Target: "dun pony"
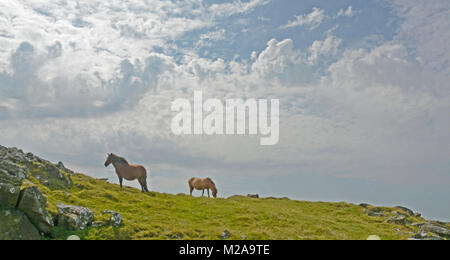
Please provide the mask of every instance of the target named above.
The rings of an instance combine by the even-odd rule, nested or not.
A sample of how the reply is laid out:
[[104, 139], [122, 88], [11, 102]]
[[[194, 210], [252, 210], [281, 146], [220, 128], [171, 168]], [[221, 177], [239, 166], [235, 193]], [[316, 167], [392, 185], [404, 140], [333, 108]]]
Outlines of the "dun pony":
[[210, 190], [211, 189], [213, 197], [215, 198], [217, 197], [217, 193], [218, 191], [214, 182], [209, 178], [205, 178], [203, 179], [194, 177], [189, 180], [190, 194], [192, 197], [192, 193], [194, 189], [198, 190], [202, 190], [202, 196], [204, 196], [204, 193], [205, 189], [206, 189], [208, 193], [208, 197], [210, 197], [209, 189]]
[[141, 192], [149, 192], [147, 185], [147, 172], [145, 168], [141, 165], [133, 165], [129, 164], [127, 160], [112, 153], [111, 152], [108, 156], [104, 165], [107, 167], [112, 163], [114, 167], [120, 183], [120, 187], [122, 188], [122, 183], [124, 179], [129, 181], [138, 180], [141, 186]]

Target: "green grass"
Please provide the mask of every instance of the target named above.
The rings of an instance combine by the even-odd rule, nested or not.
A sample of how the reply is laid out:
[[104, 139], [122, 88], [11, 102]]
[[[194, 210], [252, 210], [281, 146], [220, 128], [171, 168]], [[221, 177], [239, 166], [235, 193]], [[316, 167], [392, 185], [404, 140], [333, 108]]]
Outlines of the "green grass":
[[[407, 239], [415, 231], [412, 227], [408, 227], [386, 223], [386, 217], [370, 217], [365, 214], [362, 207], [346, 203], [307, 202], [285, 199], [253, 199], [237, 196], [226, 199], [214, 199], [156, 193], [142, 193], [137, 189], [126, 187], [122, 189], [117, 185], [108, 183], [80, 174], [71, 177], [73, 184], [71, 188], [49, 187], [42, 185], [31, 173], [30, 181], [39, 187], [48, 200], [48, 210], [55, 215], [57, 203], [87, 207], [94, 211], [96, 221], [106, 220], [108, 216], [101, 213], [105, 210], [113, 210], [122, 214], [124, 222], [123, 226], [119, 228], [105, 227], [99, 228], [91, 228], [81, 231], [67, 232], [56, 227], [48, 239], [65, 239], [70, 235], [75, 234], [84, 239], [205, 239], [217, 239], [226, 230], [230, 231], [233, 239], [277, 239], [286, 240], [309, 239], [365, 239], [370, 235], [377, 235], [386, 240], [399, 239]], [[424, 219], [410, 219], [414, 222], [422, 222]], [[382, 208], [389, 212], [395, 209]]]

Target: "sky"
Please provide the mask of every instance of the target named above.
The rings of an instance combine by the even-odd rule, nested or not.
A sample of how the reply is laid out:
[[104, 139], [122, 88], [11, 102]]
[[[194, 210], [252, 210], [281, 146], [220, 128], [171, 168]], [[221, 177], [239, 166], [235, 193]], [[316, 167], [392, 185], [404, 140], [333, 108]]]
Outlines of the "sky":
[[[191, 176], [210, 177], [218, 184], [220, 198], [236, 194], [258, 193], [262, 196], [286, 196], [298, 200], [362, 202], [388, 206], [405, 205], [432, 219], [450, 220], [450, 43], [450, 2], [446, 0], [341, 0], [167, 0], [163, 1], [151, 0], [10, 0], [0, 2], [0, 145], [23, 149], [55, 162], [62, 161], [68, 167], [98, 178], [108, 178], [117, 184], [114, 170], [103, 166], [107, 153], [112, 152], [145, 166], [150, 171], [149, 184], [151, 190], [170, 193], [188, 193], [187, 181]], [[260, 146], [258, 136], [176, 136], [171, 132], [170, 123], [175, 115], [170, 105], [177, 98], [192, 99], [194, 91], [203, 91], [204, 98], [280, 99], [280, 140], [276, 146]], [[131, 186], [138, 187], [138, 183], [126, 182]]]

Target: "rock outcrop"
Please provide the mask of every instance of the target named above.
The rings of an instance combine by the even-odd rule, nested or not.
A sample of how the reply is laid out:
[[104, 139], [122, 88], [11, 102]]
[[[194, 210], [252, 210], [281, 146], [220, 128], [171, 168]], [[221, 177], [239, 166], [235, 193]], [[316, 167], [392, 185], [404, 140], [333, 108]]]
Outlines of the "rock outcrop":
[[7, 148], [0, 145], [0, 239], [40, 239], [42, 234], [46, 235], [50, 234], [54, 224], [52, 219], [47, 210], [47, 199], [41, 192], [37, 186], [29, 186], [32, 182], [28, 179], [30, 175], [36, 179], [42, 184], [52, 189], [57, 188], [66, 188], [71, 187], [72, 183], [69, 173], [73, 172], [69, 170], [61, 163], [55, 165], [36, 156], [31, 153], [25, 153], [21, 150], [16, 148]]
[[40, 240], [41, 237], [37, 228], [31, 223], [26, 215], [21, 211], [13, 209], [5, 209], [0, 211], [0, 240]]
[[117, 212], [109, 210], [106, 210], [102, 213], [111, 215], [110, 222], [111, 226], [114, 227], [119, 227], [123, 224], [123, 220], [121, 214]]
[[40, 190], [36, 186], [32, 186], [26, 188], [21, 191], [19, 201], [17, 208], [22, 211], [28, 216], [30, 220], [36, 227], [39, 231], [45, 234], [49, 234], [54, 225], [53, 221], [50, 215], [46, 210], [47, 204], [47, 200], [42, 194]]
[[421, 231], [424, 232], [430, 232], [435, 234], [443, 238], [445, 238], [450, 239], [450, 230], [445, 227], [442, 225], [432, 224], [434, 223], [430, 222], [421, 227]]
[[10, 166], [14, 168], [19, 165], [23, 165], [26, 166], [36, 179], [44, 185], [52, 189], [59, 189], [70, 188], [72, 184], [70, 176], [73, 172], [65, 167], [62, 163], [54, 164], [50, 162], [40, 158], [36, 156], [31, 153], [25, 153], [21, 150], [16, 148], [10, 148], [0, 147], [0, 160], [7, 163], [6, 167]]
[[62, 204], [57, 205], [58, 210], [57, 225], [58, 226], [66, 230], [82, 230], [91, 225], [94, 219], [94, 213], [90, 209], [83, 207], [74, 206]]
[[415, 213], [411, 210], [408, 208], [402, 206], [398, 206], [394, 208], [399, 209], [403, 211], [409, 216], [415, 216]]
[[27, 177], [26, 173], [24, 169], [18, 165], [12, 162], [5, 160], [1, 160], [0, 163], [0, 206], [6, 208], [12, 208], [16, 206], [19, 198], [20, 190], [23, 180]]
[[410, 224], [410, 223], [407, 218], [407, 217], [397, 212], [394, 212], [395, 215], [391, 217], [386, 220], [387, 223], [391, 223], [399, 225], [405, 225]]
[[363, 211], [369, 216], [374, 217], [385, 217], [386, 215], [386, 214], [383, 210], [382, 208], [379, 208], [375, 207], [377, 208], [367, 209]]
[[408, 239], [411, 240], [441, 240], [450, 239], [450, 226], [446, 223], [438, 221], [427, 221], [421, 218], [421, 222], [416, 223], [412, 223], [415, 219], [413, 218], [420, 218], [421, 214], [413, 211], [405, 207], [399, 206], [395, 207], [398, 211], [383, 210], [383, 208], [375, 207], [365, 203], [358, 205], [364, 208], [364, 213], [372, 217], [385, 217], [387, 223], [406, 226], [419, 231]]

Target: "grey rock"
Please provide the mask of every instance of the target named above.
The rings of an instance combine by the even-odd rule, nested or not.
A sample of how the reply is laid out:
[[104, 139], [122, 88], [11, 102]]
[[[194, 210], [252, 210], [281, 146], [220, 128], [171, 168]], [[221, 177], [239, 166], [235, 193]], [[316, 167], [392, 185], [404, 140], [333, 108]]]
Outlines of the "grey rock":
[[427, 223], [421, 227], [421, 232], [430, 232], [435, 234], [441, 237], [446, 238], [450, 238], [450, 230], [444, 227], [436, 225], [431, 223]]
[[70, 241], [77, 241], [81, 240], [80, 237], [79, 237], [75, 235], [72, 235], [68, 237], [67, 240]]
[[123, 224], [123, 220], [121, 214], [114, 211], [108, 210], [106, 210], [102, 213], [111, 215], [110, 222], [112, 227], [119, 227]]
[[0, 163], [0, 207], [8, 208], [12, 208], [16, 207], [19, 197], [20, 192], [20, 188], [23, 182], [27, 175], [24, 169], [18, 165], [9, 161], [3, 160]]
[[427, 241], [439, 241], [444, 240], [444, 239], [438, 236], [430, 236], [425, 233], [419, 233], [414, 236], [415, 237], [408, 238], [408, 240], [412, 240]]
[[71, 175], [73, 175], [76, 173], [71, 170], [65, 167], [65, 165], [61, 162], [59, 162], [53, 166], [57, 167], [60, 170], [65, 171], [63, 172], [67, 173]]
[[182, 235], [184, 234], [178, 233], [174, 234], [169, 234], [166, 236], [170, 239], [175, 239], [179, 240], [183, 239], [184, 236]]
[[35, 171], [32, 175], [44, 185], [51, 189], [66, 189], [71, 187], [72, 183], [70, 176], [62, 173], [61, 170], [52, 164], [47, 162], [39, 171]]
[[103, 227], [109, 224], [104, 222], [98, 221], [96, 221], [94, 222], [90, 225], [94, 228], [98, 228]]
[[396, 206], [398, 207], [394, 207], [401, 210], [405, 212], [406, 213], [408, 214], [406, 215], [412, 216], [416, 215], [415, 214], [413, 211], [405, 207], [400, 206]]
[[14, 210], [0, 210], [0, 240], [42, 240], [39, 232], [33, 224], [32, 224], [24, 213], [18, 210], [12, 209]]
[[364, 208], [368, 208], [370, 205], [365, 203], [361, 203], [360, 205], [359, 203], [359, 206]]
[[224, 240], [230, 239], [232, 237], [231, 233], [227, 230], [225, 230], [219, 237], [219, 239]]
[[94, 219], [94, 213], [90, 209], [83, 207], [73, 206], [62, 204], [57, 205], [58, 210], [57, 225], [62, 228], [68, 230], [82, 230], [91, 225]]
[[385, 217], [386, 215], [386, 213], [380, 208], [374, 208], [370, 210], [368, 209], [364, 210], [365, 213], [370, 216], [375, 217]]
[[369, 236], [368, 236], [367, 240], [372, 241], [378, 241], [382, 239], [377, 235], [371, 235]]
[[422, 231], [421, 231], [411, 238], [411, 239], [420, 240], [444, 240], [444, 239], [438, 236], [430, 235], [427, 234], [429, 233]]
[[398, 214], [388, 219], [387, 220], [386, 222], [400, 225], [405, 225], [409, 224], [409, 221], [408, 221], [406, 216]]
[[53, 221], [46, 209], [47, 207], [47, 199], [42, 194], [40, 190], [36, 186], [32, 186], [24, 189], [20, 192], [20, 200], [17, 208], [25, 213], [33, 224], [34, 224], [39, 231], [45, 234], [49, 234], [54, 225]]
[[426, 224], [428, 223], [412, 223], [411, 226], [420, 228]]
[[447, 228], [447, 224], [449, 224], [445, 222], [432, 220], [433, 221], [430, 221], [427, 223], [438, 226], [445, 228]]
[[248, 194], [247, 197], [252, 198], [260, 199], [259, 198], [259, 194]]

